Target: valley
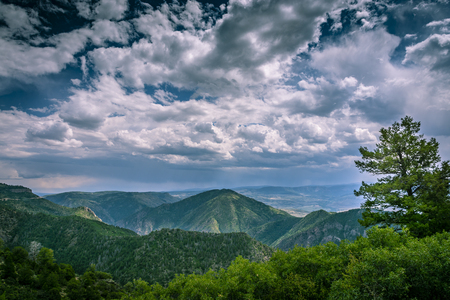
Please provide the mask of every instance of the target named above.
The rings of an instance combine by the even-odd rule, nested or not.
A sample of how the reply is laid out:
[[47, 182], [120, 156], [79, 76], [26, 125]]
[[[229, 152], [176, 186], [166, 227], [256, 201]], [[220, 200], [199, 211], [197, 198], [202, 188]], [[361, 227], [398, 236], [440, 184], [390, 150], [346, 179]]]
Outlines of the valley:
[[309, 194], [302, 202], [296, 206], [291, 203], [297, 203], [293, 199], [284, 201], [276, 200], [285, 210], [278, 209], [229, 189], [205, 191], [183, 199], [174, 196], [188, 196], [187, 191], [183, 194], [171, 193], [159, 193], [102, 192], [91, 193], [79, 192], [71, 192], [45, 196], [51, 200], [69, 207], [75, 207], [81, 205], [88, 207], [106, 223], [129, 229], [141, 235], [145, 235], [164, 228], [215, 233], [246, 232], [252, 237], [272, 247], [287, 250], [292, 249], [294, 245], [313, 246], [331, 241], [338, 243], [343, 239], [352, 240], [365, 233], [364, 229], [357, 221], [361, 216], [361, 210], [356, 209], [335, 213], [326, 211], [322, 209], [309, 213], [304, 212], [304, 217], [296, 217], [286, 212], [287, 206], [297, 208], [310, 198], [314, 198], [310, 207], [314, 207], [315, 203], [320, 203], [330, 209], [332, 200], [331, 193], [335, 192], [338, 200], [334, 207], [351, 207], [355, 204], [354, 200], [345, 201], [349, 196], [350, 190], [354, 185], [341, 186], [307, 187], [295, 188], [267, 187], [251, 189], [247, 187], [246, 191], [267, 199], [276, 195], [290, 197]]

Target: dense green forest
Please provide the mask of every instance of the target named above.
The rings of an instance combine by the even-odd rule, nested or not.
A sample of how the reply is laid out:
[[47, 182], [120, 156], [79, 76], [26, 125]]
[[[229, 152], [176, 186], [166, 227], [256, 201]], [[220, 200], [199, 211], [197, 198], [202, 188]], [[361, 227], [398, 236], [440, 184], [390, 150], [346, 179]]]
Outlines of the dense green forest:
[[35, 256], [29, 254], [22, 248], [6, 249], [0, 246], [0, 275], [1, 279], [0, 292], [0, 299], [125, 299], [129, 300], [158, 299], [406, 299], [447, 299], [450, 291], [450, 233], [440, 233], [420, 239], [411, 236], [407, 233], [397, 233], [391, 228], [382, 229], [375, 227], [368, 231], [368, 236], [358, 238], [354, 243], [342, 242], [339, 246], [333, 243], [306, 248], [297, 247], [287, 252], [278, 250], [266, 262], [252, 262], [238, 256], [227, 269], [213, 270], [203, 274], [180, 275], [165, 285], [156, 284], [150, 285], [141, 279], [135, 279], [124, 285], [117, 285], [109, 274], [97, 271], [94, 266], [90, 266], [82, 276], [76, 276], [70, 265], [53, 263], [53, 250], [44, 248]]
[[94, 265], [90, 266], [83, 275], [77, 276], [71, 265], [65, 264], [57, 264], [54, 259], [53, 250], [46, 248], [32, 248], [30, 252], [21, 247], [15, 247], [12, 251], [8, 248], [4, 248], [3, 240], [0, 240], [0, 276], [1, 280], [0, 289], [0, 299], [16, 300], [48, 299], [50, 300], [69, 299], [73, 300], [92, 299], [119, 299], [124, 295], [123, 288], [112, 280], [112, 276], [106, 273], [97, 271]]
[[[275, 219], [249, 231], [255, 236], [259, 234], [268, 244], [277, 242], [273, 231], [283, 232], [289, 251], [275, 250], [253, 239], [245, 233], [210, 233], [168, 229], [156, 230], [142, 237], [132, 231], [68, 213], [55, 204], [48, 204], [44, 198], [34, 197], [30, 190], [9, 186], [0, 203], [0, 237], [5, 241], [0, 244], [0, 299], [231, 299], [446, 299], [450, 289], [450, 234], [444, 232], [418, 239], [406, 229], [399, 233], [390, 228], [373, 227], [365, 234], [350, 234], [353, 238], [360, 236], [353, 242], [332, 240], [342, 231], [351, 233], [352, 224], [362, 215], [360, 209], [342, 213], [315, 212], [303, 218]], [[307, 248], [293, 246], [300, 241], [309, 241], [312, 236], [324, 242], [330, 237], [332, 242]]]
[[77, 216], [54, 216], [47, 214], [32, 214], [14, 209], [0, 202], [0, 236], [9, 247], [21, 246], [28, 249], [32, 242], [37, 242], [45, 247], [53, 249], [58, 262], [71, 264], [77, 273], [81, 273], [92, 264], [96, 264], [98, 270], [111, 273], [117, 282], [124, 283], [135, 278], [141, 278], [151, 283], [166, 283], [174, 278], [176, 274], [189, 274], [193, 273], [202, 274], [210, 269], [217, 270], [227, 267], [236, 257], [240, 255], [252, 261], [264, 261], [270, 257], [273, 249], [253, 239], [245, 233], [218, 234], [165, 229], [153, 232], [146, 236], [139, 236], [131, 230], [120, 228], [97, 221], [85, 219]]

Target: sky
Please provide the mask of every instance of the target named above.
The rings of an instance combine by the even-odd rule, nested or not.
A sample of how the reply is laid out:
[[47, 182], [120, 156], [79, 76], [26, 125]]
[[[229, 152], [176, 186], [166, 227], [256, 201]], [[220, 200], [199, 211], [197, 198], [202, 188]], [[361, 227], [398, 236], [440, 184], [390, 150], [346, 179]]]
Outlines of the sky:
[[0, 182], [30, 187], [37, 192], [120, 190], [127, 191], [161, 191], [197, 188], [271, 185], [288, 186], [345, 184], [373, 180], [372, 175], [360, 173], [353, 162], [361, 157], [358, 150], [362, 146], [374, 149], [381, 128], [389, 126], [407, 115], [421, 122], [421, 131], [427, 138], [435, 137], [440, 144], [440, 153], [443, 159], [450, 160], [450, 4], [448, 0], [432, 1], [254, 0], [205, 1], [94, 0], [0, 0]]

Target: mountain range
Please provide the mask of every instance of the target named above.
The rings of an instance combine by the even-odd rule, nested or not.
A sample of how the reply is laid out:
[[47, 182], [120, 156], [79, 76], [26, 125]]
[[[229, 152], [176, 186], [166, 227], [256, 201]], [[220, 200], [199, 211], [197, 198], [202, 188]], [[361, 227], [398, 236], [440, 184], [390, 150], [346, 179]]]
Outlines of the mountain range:
[[247, 233], [236, 233], [220, 234], [179, 230], [181, 229], [164, 229], [152, 232], [145, 236], [140, 236], [133, 231], [101, 222], [93, 213], [78, 215], [77, 210], [90, 211], [84, 208], [66, 208], [33, 194], [31, 190], [20, 186], [10, 186], [2, 184], [0, 188], [0, 221], [0, 237], [10, 249], [20, 245], [28, 250], [32, 243], [54, 250], [54, 257], [60, 263], [69, 263], [78, 274], [82, 274], [93, 263], [99, 271], [111, 273], [118, 282], [123, 284], [139, 277], [148, 282], [165, 284], [174, 278], [176, 274], [202, 274], [211, 269], [216, 270], [227, 268], [238, 255], [253, 261], [263, 261], [269, 259], [274, 250], [268, 246], [251, 238]]
[[[300, 218], [229, 189], [205, 191], [182, 200], [167, 193], [98, 192], [94, 193], [70, 192], [46, 196], [49, 200], [36, 196], [29, 188], [0, 184], [0, 224], [0, 237], [10, 247], [19, 246], [28, 247], [33, 241], [54, 250], [57, 261], [71, 264], [79, 275], [92, 264], [96, 264], [98, 270], [111, 273], [117, 281], [123, 283], [139, 277], [149, 282], [165, 283], [174, 278], [175, 274], [204, 273], [210, 269], [216, 270], [226, 267], [239, 255], [252, 261], [264, 261], [270, 257], [275, 248], [286, 250], [292, 249], [295, 245], [312, 246], [329, 242], [339, 243], [344, 239], [353, 240], [366, 233], [356, 220], [362, 216], [359, 209], [336, 213], [319, 210]], [[68, 207], [49, 201], [60, 202]], [[279, 190], [271, 192], [283, 193]]]
[[[93, 193], [81, 192], [69, 192], [45, 196], [49, 199], [65, 206], [59, 205], [35, 195], [29, 189], [17, 186], [1, 185], [0, 190], [0, 198], [5, 206], [28, 213], [43, 213], [58, 216], [78, 216], [107, 223], [129, 229], [141, 235], [145, 235], [164, 228], [213, 233], [245, 232], [255, 239], [272, 247], [287, 250], [292, 249], [295, 245], [306, 246], [313, 246], [331, 241], [337, 243], [344, 239], [353, 240], [357, 237], [365, 234], [365, 230], [357, 221], [361, 216], [361, 210], [357, 209], [335, 213], [320, 210], [312, 212], [303, 217], [297, 217], [229, 189], [212, 190], [194, 195], [182, 200], [167, 193], [146, 192], [141, 193], [110, 191]], [[254, 190], [269, 195], [297, 195], [308, 190], [326, 195], [331, 190], [336, 191], [338, 197], [347, 195], [348, 187], [310, 187], [301, 189], [273, 187], [262, 187]]]
[[207, 191], [171, 204], [166, 204], [153, 208], [148, 207], [116, 223], [119, 226], [130, 229], [142, 235], [164, 228], [179, 228], [184, 230], [220, 233], [235, 232], [245, 232], [254, 238], [268, 245], [285, 250], [292, 249], [295, 245], [312, 246], [325, 243], [331, 241], [337, 243], [344, 239], [353, 240], [364, 234], [365, 230], [357, 221], [361, 216], [362, 211], [358, 209], [337, 213], [331, 213], [321, 210], [309, 214], [302, 218], [293, 216], [282, 210], [277, 209], [228, 189]]

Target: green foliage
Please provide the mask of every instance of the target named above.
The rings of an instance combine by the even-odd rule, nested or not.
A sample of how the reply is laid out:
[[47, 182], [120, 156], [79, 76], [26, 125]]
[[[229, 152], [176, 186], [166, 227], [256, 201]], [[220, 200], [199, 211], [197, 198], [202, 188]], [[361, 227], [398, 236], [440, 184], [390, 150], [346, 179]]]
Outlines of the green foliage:
[[378, 183], [370, 184], [363, 182], [359, 190], [355, 192], [355, 196], [364, 196], [365, 202], [361, 207], [367, 210], [363, 213], [363, 219], [360, 223], [364, 226], [371, 226], [377, 224], [388, 226], [396, 225], [399, 230], [407, 227], [411, 234], [420, 237], [427, 236], [443, 230], [450, 230], [450, 200], [449, 196], [450, 180], [450, 166], [448, 161], [439, 164], [441, 159], [438, 153], [439, 143], [433, 138], [428, 141], [418, 134], [420, 130], [420, 122], [414, 122], [412, 118], [407, 116], [399, 123], [395, 122], [391, 127], [381, 129], [380, 141], [374, 151], [369, 151], [365, 146], [359, 149], [363, 160], [354, 162], [361, 172], [367, 172], [377, 175], [387, 175], [378, 179]]
[[94, 266], [89, 267], [85, 273], [77, 278], [73, 269], [70, 265], [62, 264], [55, 264], [52, 249], [42, 248], [37, 256], [37, 263], [28, 258], [28, 254], [26, 250], [20, 247], [16, 247], [12, 252], [7, 248], [1, 252], [0, 261], [4, 261], [0, 266], [0, 299], [6, 299], [10, 300], [39, 299], [57, 300], [62, 299], [78, 300], [91, 299], [120, 299], [124, 294], [122, 288], [112, 280], [112, 276], [103, 272], [96, 271]]
[[404, 234], [398, 234], [391, 228], [382, 229], [375, 227], [369, 230], [367, 238], [359, 238], [354, 243], [344, 242], [338, 246], [333, 243], [307, 248], [296, 247], [288, 252], [276, 251], [268, 262], [251, 262], [239, 256], [226, 270], [210, 271], [202, 275], [179, 275], [164, 288], [158, 284], [148, 286], [144, 283], [131, 283], [126, 286], [127, 296], [123, 299], [446, 299], [450, 289], [449, 273], [450, 257], [450, 234], [444, 233], [420, 239]]
[[[107, 242], [97, 264], [98, 268], [111, 273], [119, 282], [124, 283], [140, 277], [147, 282], [165, 284], [174, 278], [176, 274], [205, 274], [209, 269], [216, 270], [228, 267], [231, 262], [239, 255], [254, 261], [268, 260], [274, 250], [250, 238], [247, 234], [241, 233], [218, 234], [195, 232], [189, 232], [177, 229], [172, 230], [162, 229], [146, 236], [134, 238], [124, 238]], [[114, 249], [114, 256], [109, 255]], [[117, 257], [122, 258], [117, 261]]]
[[[225, 269], [211, 270], [203, 274], [177, 275], [165, 287], [157, 283], [152, 285], [140, 279], [131, 281], [122, 287], [113, 281], [111, 275], [97, 270], [95, 265], [89, 266], [83, 275], [76, 277], [70, 265], [56, 264], [53, 260], [53, 253], [50, 249], [42, 248], [39, 253], [37, 263], [30, 259], [24, 249], [16, 248], [11, 252], [7, 247], [1, 251], [0, 263], [0, 299], [68, 299], [72, 300], [103, 299], [143, 300], [150, 299], [325, 299], [447, 299], [450, 288], [450, 233], [441, 233], [420, 239], [404, 233], [396, 233], [394, 229], [373, 227], [368, 232], [368, 238], [359, 237], [354, 243], [342, 242], [339, 246], [333, 243], [306, 248], [297, 247], [287, 252], [277, 250], [267, 262], [252, 262], [239, 256]], [[172, 235], [179, 239], [190, 238], [180, 230], [167, 230], [160, 232], [168, 238]], [[20, 281], [22, 269], [29, 270], [28, 281]], [[220, 237], [233, 234], [215, 234]]]
[[334, 282], [331, 291], [332, 299], [442, 299], [446, 299], [450, 288], [450, 281], [448, 280], [450, 237], [448, 233], [427, 237], [419, 240], [409, 236], [396, 234], [393, 229], [389, 228], [383, 230], [375, 228], [370, 230], [369, 239], [362, 239], [352, 245], [347, 245], [352, 254], [350, 262], [345, 271], [345, 275], [341, 280]]

